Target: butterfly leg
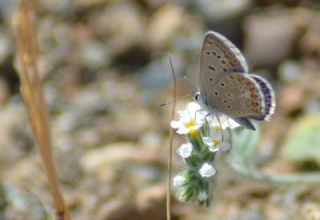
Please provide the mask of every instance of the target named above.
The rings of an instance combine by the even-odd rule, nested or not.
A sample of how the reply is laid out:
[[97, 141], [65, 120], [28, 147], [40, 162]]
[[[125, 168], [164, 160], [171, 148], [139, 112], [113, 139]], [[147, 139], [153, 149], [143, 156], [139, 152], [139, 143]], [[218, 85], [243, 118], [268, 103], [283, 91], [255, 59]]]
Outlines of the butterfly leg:
[[233, 119], [242, 126], [251, 130], [256, 130], [255, 127], [248, 118], [244, 117], [230, 117]]
[[216, 114], [214, 114], [210, 112], [208, 112], [205, 116], [204, 118], [206, 122], [209, 126], [209, 130], [208, 128], [209, 134], [208, 134], [210, 137], [210, 126], [208, 121], [207, 118], [208, 117], [211, 115], [217, 118], [218, 121], [221, 134], [222, 141], [223, 139], [224, 141], [224, 136], [222, 131], [222, 127], [219, 116]]
[[229, 125], [229, 128], [227, 128], [229, 133], [229, 138], [230, 136], [229, 140], [230, 138], [230, 149], [232, 149], [233, 145], [233, 138], [230, 124], [229, 119], [229, 117], [226, 117], [228, 125]]
[[224, 141], [224, 137], [222, 128], [220, 119], [218, 115], [216, 113], [215, 117], [217, 118], [219, 125], [220, 128], [222, 141]]

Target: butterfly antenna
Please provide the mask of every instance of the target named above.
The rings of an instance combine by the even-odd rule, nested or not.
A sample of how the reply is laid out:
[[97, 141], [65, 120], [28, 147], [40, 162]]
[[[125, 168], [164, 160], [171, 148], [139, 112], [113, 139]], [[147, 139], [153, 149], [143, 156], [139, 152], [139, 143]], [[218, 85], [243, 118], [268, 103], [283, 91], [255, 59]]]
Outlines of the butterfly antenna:
[[176, 99], [176, 100], [171, 100], [167, 102], [160, 104], [160, 107], [162, 107], [172, 103], [177, 100], [178, 100], [185, 98], [190, 97], [193, 95], [191, 94], [187, 94], [182, 96], [181, 96], [177, 98]]
[[230, 149], [232, 149], [233, 139], [232, 132], [229, 120], [229, 117], [227, 117], [227, 122], [229, 127], [228, 130], [230, 138], [229, 137], [230, 141]]

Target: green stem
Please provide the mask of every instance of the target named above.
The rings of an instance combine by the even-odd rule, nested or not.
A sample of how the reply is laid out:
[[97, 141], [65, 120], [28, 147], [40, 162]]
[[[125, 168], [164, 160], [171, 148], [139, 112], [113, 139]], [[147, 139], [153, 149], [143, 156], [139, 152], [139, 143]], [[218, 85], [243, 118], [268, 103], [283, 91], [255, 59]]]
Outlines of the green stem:
[[289, 185], [298, 184], [319, 185], [320, 183], [320, 174], [302, 173], [304, 174], [268, 174], [261, 172], [251, 163], [250, 165], [251, 169], [247, 169], [244, 167], [237, 166], [232, 164], [228, 158], [226, 153], [222, 153], [222, 159], [225, 164], [235, 172], [240, 175], [257, 181], [265, 182], [273, 184]]

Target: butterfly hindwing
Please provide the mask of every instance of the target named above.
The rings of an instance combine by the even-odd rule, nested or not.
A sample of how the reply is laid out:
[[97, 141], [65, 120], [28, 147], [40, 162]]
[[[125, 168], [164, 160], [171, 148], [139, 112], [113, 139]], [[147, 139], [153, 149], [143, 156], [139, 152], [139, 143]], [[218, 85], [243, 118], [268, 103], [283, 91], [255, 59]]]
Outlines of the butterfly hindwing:
[[217, 83], [213, 84], [210, 90], [210, 94], [208, 97], [207, 102], [209, 106], [212, 105], [211, 107], [217, 109], [219, 112], [224, 113], [230, 116], [237, 117], [259, 116], [262, 114], [264, 114], [265, 106], [264, 94], [260, 91], [260, 85], [252, 78], [250, 74], [232, 73], [225, 73], [220, 79]]
[[257, 120], [269, 120], [271, 116], [274, 112], [275, 108], [275, 97], [274, 92], [269, 82], [260, 76], [251, 74], [250, 77], [252, 78], [258, 83], [263, 94], [264, 104], [264, 110], [262, 115], [250, 117], [251, 118]]

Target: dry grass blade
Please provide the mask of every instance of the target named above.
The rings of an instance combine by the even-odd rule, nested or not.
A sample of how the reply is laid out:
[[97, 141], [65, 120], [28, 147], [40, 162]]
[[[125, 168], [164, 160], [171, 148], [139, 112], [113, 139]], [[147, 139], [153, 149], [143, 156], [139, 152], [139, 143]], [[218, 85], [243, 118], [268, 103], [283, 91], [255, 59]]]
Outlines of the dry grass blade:
[[16, 40], [16, 50], [18, 61], [18, 73], [21, 84], [21, 93], [28, 110], [33, 130], [45, 168], [50, 183], [55, 206], [57, 219], [62, 220], [67, 220], [71, 219], [68, 210], [65, 205], [62, 195], [60, 191], [53, 163], [51, 149], [51, 141], [48, 118], [47, 108], [44, 99], [42, 85], [38, 72], [37, 65], [36, 54], [37, 48], [34, 27], [33, 1], [27, 0], [21, 0], [20, 5], [13, 18], [13, 24]]
[[[172, 159], [173, 141], [173, 128], [171, 128], [170, 131], [170, 141], [169, 148], [168, 167], [168, 174], [167, 193], [166, 203], [167, 211], [167, 220], [171, 220], [171, 191], [172, 173]], [[171, 114], [172, 120], [174, 119], [176, 100], [176, 75], [173, 66], [172, 61], [170, 55], [169, 57], [169, 61], [170, 63], [173, 80], [173, 99], [172, 116]]]

